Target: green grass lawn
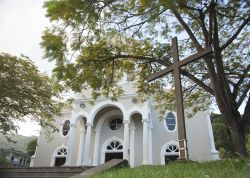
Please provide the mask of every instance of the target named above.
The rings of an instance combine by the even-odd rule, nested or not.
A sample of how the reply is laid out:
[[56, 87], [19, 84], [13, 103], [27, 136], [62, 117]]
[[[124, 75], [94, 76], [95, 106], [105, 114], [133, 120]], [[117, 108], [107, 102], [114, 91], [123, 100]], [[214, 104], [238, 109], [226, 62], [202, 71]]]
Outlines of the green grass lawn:
[[113, 169], [91, 177], [92, 178], [250, 178], [250, 160], [244, 159], [233, 159], [231, 160], [224, 160], [209, 162], [202, 163], [188, 162], [175, 162], [169, 164], [165, 166], [142, 166], [135, 168], [121, 168]]

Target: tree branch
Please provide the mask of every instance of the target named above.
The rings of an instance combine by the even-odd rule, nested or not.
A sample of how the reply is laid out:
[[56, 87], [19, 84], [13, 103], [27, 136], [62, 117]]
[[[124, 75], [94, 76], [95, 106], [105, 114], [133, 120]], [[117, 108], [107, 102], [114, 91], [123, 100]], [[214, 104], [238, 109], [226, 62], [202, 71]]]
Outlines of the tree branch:
[[165, 9], [163, 10], [157, 14], [155, 14], [149, 18], [145, 20], [140, 22], [141, 23], [137, 23], [126, 27], [122, 30], [126, 31], [126, 30], [139, 25], [140, 27], [140, 25], [144, 25], [146, 23], [150, 20], [155, 18], [165, 12], [166, 10]]
[[230, 45], [233, 41], [239, 34], [243, 28], [247, 25], [250, 20], [250, 16], [248, 16], [248, 18], [244, 20], [242, 24], [240, 25], [238, 29], [231, 38], [229, 38], [227, 42], [221, 47], [220, 48], [221, 52], [223, 50]]
[[237, 108], [239, 108], [244, 100], [246, 96], [250, 89], [250, 81], [246, 86], [245, 90], [242, 92], [242, 94], [239, 99], [237, 103]]
[[209, 47], [212, 43], [212, 40], [213, 36], [212, 38], [213, 30], [213, 17], [212, 8], [212, 4], [210, 4], [208, 9], [209, 17], [209, 27], [208, 42]]
[[181, 3], [181, 7], [182, 7], [186, 8], [190, 10], [194, 10], [199, 12], [203, 10], [198, 8], [197, 8], [189, 6], [189, 5], [183, 3], [182, 5]]
[[206, 46], [207, 48], [209, 45], [209, 33], [206, 27], [204, 20], [205, 18], [204, 17], [204, 13], [203, 15], [201, 11], [200, 15], [199, 20], [200, 18], [200, 22], [199, 23], [202, 29], [204, 36], [204, 38]]
[[128, 58], [135, 59], [139, 60], [152, 62], [156, 62], [162, 65], [166, 66], [168, 65], [167, 61], [158, 59], [151, 57], [142, 56], [128, 55], [130, 54], [126, 55], [118, 54], [119, 55], [115, 55], [111, 57], [104, 59], [107, 60], [112, 60], [120, 58], [125, 58], [123, 59]]
[[248, 73], [250, 69], [250, 64], [249, 64], [246, 69], [245, 69], [243, 73], [240, 77], [240, 78], [236, 84], [235, 85], [233, 91], [233, 97], [236, 99], [240, 86], [243, 82]]
[[200, 80], [193, 75], [188, 72], [185, 70], [181, 69], [180, 72], [181, 70], [181, 74], [189, 78], [195, 83], [209, 93], [209, 94], [214, 95], [213, 90], [213, 89], [208, 86]]
[[172, 9], [172, 11], [175, 16], [179, 22], [188, 34], [195, 46], [198, 51], [202, 50], [202, 47], [199, 43], [195, 37], [193, 33], [187, 24], [176, 10]]
[[[121, 58], [128, 58], [140, 60], [151, 62], [156, 62], [167, 67], [173, 63], [168, 62], [170, 61], [164, 60], [160, 60], [155, 58], [142, 56], [128, 55], [117, 55], [104, 59], [107, 60], [113, 60]], [[208, 86], [200, 80], [193, 75], [186, 71], [182, 69], [181, 70], [181, 74], [189, 78], [195, 83], [206, 91], [212, 95], [213, 95], [213, 89]]]

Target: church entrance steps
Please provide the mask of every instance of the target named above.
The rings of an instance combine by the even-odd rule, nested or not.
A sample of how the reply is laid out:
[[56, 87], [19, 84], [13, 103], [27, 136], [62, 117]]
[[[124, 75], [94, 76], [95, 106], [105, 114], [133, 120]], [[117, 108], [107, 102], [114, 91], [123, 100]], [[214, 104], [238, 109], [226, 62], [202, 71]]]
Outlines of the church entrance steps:
[[112, 168], [123, 167], [121, 166], [126, 166], [128, 165], [128, 161], [123, 159], [113, 159], [105, 163], [91, 169], [86, 170], [86, 171], [76, 175], [75, 175], [70, 178], [86, 178], [93, 175], [101, 172], [106, 171]]
[[83, 172], [94, 167], [90, 166], [86, 166], [84, 167], [42, 167], [22, 168], [0, 168], [0, 178], [53, 178], [68, 178], [75, 175]]
[[99, 166], [95, 167], [90, 166], [78, 167], [42, 167], [22, 168], [0, 168], [0, 178], [86, 178], [97, 173], [99, 173], [105, 171], [109, 169], [123, 166], [127, 166], [128, 164], [127, 160], [119, 159], [113, 159]]

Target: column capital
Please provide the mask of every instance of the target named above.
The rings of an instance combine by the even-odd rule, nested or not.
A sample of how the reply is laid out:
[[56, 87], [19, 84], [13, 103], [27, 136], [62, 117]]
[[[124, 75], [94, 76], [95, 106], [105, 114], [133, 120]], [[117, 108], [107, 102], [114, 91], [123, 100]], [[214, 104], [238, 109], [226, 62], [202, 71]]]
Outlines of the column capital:
[[86, 123], [86, 126], [88, 126], [92, 127], [94, 125], [91, 123]]
[[131, 122], [128, 120], [123, 120], [123, 124], [129, 123], [128, 124]]

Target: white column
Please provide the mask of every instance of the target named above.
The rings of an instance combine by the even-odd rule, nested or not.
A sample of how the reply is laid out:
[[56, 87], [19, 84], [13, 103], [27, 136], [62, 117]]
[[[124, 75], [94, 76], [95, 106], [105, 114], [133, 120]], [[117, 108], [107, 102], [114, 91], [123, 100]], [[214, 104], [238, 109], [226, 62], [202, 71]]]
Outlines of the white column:
[[135, 128], [131, 128], [130, 131], [130, 155], [129, 153], [130, 159], [130, 166], [133, 168], [135, 165]]
[[124, 120], [124, 138], [123, 153], [123, 159], [127, 159], [125, 160], [129, 161], [129, 122], [128, 120]]
[[149, 139], [148, 134], [149, 136], [148, 127], [148, 122], [150, 121], [146, 120], [142, 120], [143, 124], [143, 164], [149, 164], [149, 146], [148, 142], [149, 144]]
[[86, 129], [82, 128], [80, 134], [80, 140], [78, 154], [77, 166], [78, 166], [82, 165], [83, 157], [84, 144], [85, 140], [85, 130]]
[[153, 155], [152, 140], [152, 132], [153, 126], [151, 113], [151, 109], [152, 107], [150, 99], [148, 99], [147, 102], [147, 108], [149, 123], [149, 163], [152, 164], [153, 164], [153, 157], [152, 153]]
[[207, 111], [206, 113], [206, 119], [208, 130], [208, 134], [210, 146], [211, 158], [213, 160], [218, 160], [219, 158], [219, 154], [215, 147], [214, 138], [212, 127], [210, 117], [210, 115]]
[[94, 151], [93, 166], [97, 166], [98, 164], [98, 157], [99, 143], [101, 130], [100, 129], [96, 129], [95, 131], [96, 133], [95, 138]]
[[149, 163], [152, 164], [153, 164], [153, 159], [152, 156], [153, 158], [152, 153], [153, 155], [152, 148], [152, 126], [150, 126], [149, 129]]
[[72, 158], [74, 146], [74, 140], [75, 136], [76, 124], [70, 124], [70, 130], [68, 144], [67, 156], [66, 159], [65, 166], [72, 166]]
[[85, 158], [83, 163], [84, 165], [88, 165], [92, 164], [90, 162], [90, 154], [91, 138], [92, 126], [94, 125], [87, 123], [86, 126], [87, 124], [87, 129], [86, 138], [84, 152], [84, 158]]

